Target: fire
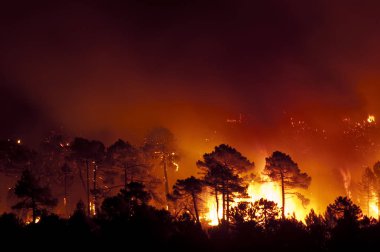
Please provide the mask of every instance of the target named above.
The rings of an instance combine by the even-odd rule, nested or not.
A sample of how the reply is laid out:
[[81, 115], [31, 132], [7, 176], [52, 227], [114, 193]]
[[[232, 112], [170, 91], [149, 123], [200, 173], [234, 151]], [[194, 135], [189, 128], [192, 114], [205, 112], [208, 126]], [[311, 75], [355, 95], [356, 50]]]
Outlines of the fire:
[[[33, 223], [32, 217], [30, 215], [25, 222], [28, 226], [30, 224]], [[38, 223], [41, 219], [41, 217], [39, 216], [37, 216], [34, 223]]]
[[17, 144], [21, 144], [21, 139], [17, 139]]
[[378, 208], [377, 203], [376, 201], [370, 201], [369, 207], [370, 206], [369, 212], [369, 216], [372, 217], [377, 218], [379, 216], [379, 212]]
[[[280, 185], [273, 182], [267, 182], [263, 183], [251, 182], [248, 188], [248, 192], [249, 198], [237, 199], [236, 202], [232, 203], [232, 207], [236, 206], [238, 201], [246, 201], [254, 203], [256, 201], [262, 198], [272, 201], [276, 203], [280, 209], [282, 205], [281, 189]], [[299, 220], [303, 221], [310, 209], [303, 206], [300, 200], [294, 195], [286, 195], [285, 214], [287, 216], [295, 216]], [[221, 219], [222, 217], [222, 213], [221, 198], [220, 201], [218, 216], [216, 216], [216, 206], [215, 197], [210, 196], [207, 200], [206, 207], [208, 210], [203, 219], [211, 226], [218, 225], [218, 217]]]
[[368, 203], [366, 202], [369, 205], [364, 209], [367, 209], [367, 211], [363, 211], [363, 213], [367, 215], [368, 217], [372, 217], [377, 219], [379, 216], [378, 199], [377, 194], [375, 192], [371, 192], [370, 198]]
[[371, 123], [375, 122], [375, 116], [373, 115], [368, 115], [367, 122], [369, 123]]
[[342, 176], [344, 184], [344, 187], [346, 191], [347, 196], [350, 198], [352, 197], [352, 194], [350, 189], [351, 181], [351, 173], [347, 170], [340, 169], [340, 172]]
[[90, 202], [90, 211], [92, 215], [96, 215], [96, 209], [94, 208], [96, 208], [94, 203]]
[[[216, 209], [217, 209], [215, 197], [212, 197], [210, 196], [207, 201], [207, 204], [206, 209], [208, 209], [208, 211], [205, 215], [203, 219], [211, 226], [215, 226], [218, 225], [218, 220], [222, 219], [223, 212], [222, 212], [223, 210], [221, 205], [219, 205], [218, 214], [217, 216]], [[221, 198], [219, 196], [219, 202], [221, 202]]]
[[176, 170], [174, 171], [178, 172], [179, 168], [179, 164], [175, 162], [172, 162], [173, 164], [176, 168]]
[[[280, 208], [282, 205], [281, 188], [279, 184], [272, 182], [266, 182], [262, 184], [256, 183], [251, 183], [248, 189], [248, 193], [250, 197], [250, 202], [254, 202], [262, 198], [275, 202]], [[303, 220], [307, 213], [308, 213], [308, 209], [303, 206], [301, 201], [294, 195], [286, 195], [285, 206], [285, 216], [291, 216], [295, 215], [298, 220]]]

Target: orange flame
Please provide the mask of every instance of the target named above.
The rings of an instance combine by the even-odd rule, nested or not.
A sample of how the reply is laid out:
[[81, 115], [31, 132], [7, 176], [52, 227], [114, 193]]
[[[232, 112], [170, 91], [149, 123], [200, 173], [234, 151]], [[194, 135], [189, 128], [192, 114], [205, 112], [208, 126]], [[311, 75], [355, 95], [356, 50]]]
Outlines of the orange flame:
[[[232, 207], [236, 206], [239, 201], [246, 201], [254, 203], [256, 201], [262, 198], [275, 202], [280, 208], [282, 205], [281, 188], [278, 184], [274, 182], [257, 183], [251, 182], [248, 188], [248, 192], [249, 198], [237, 199], [236, 202], [232, 203]], [[299, 220], [304, 221], [304, 219], [311, 208], [312, 207], [304, 207], [299, 199], [295, 196], [286, 195], [285, 214], [287, 216], [295, 216]], [[218, 216], [216, 215], [216, 203], [215, 197], [209, 196], [206, 202], [206, 209], [208, 210], [202, 219], [203, 219], [211, 226], [218, 225], [218, 217], [221, 219], [222, 217], [222, 208], [223, 207], [219, 206]]]

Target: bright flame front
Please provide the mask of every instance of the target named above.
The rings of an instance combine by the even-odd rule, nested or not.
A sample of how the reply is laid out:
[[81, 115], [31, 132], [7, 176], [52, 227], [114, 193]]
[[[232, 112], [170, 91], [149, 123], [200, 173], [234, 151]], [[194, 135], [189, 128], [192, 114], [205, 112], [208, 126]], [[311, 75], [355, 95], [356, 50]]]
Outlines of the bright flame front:
[[[266, 182], [264, 183], [251, 183], [248, 188], [248, 192], [249, 198], [238, 199], [230, 205], [232, 207], [236, 206], [239, 201], [246, 201], [254, 203], [256, 201], [263, 198], [276, 203], [280, 209], [282, 205], [281, 187], [277, 183], [271, 182]], [[305, 217], [310, 209], [303, 206], [300, 200], [294, 195], [286, 195], [285, 204], [285, 215], [289, 217], [294, 215], [297, 219], [303, 221]], [[219, 199], [219, 206], [218, 217], [216, 211], [216, 200], [214, 196], [209, 196], [206, 203], [206, 209], [208, 210], [203, 219], [210, 225], [213, 226], [218, 225], [218, 218], [222, 219], [223, 212], [221, 200], [221, 196]]]

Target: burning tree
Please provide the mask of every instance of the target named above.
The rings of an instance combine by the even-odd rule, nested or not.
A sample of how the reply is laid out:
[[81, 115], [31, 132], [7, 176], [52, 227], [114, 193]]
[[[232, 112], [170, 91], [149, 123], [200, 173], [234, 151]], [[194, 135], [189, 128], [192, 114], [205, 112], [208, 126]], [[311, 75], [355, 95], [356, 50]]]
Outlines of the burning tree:
[[173, 187], [173, 197], [177, 199], [186, 199], [190, 198], [192, 203], [196, 221], [198, 225], [200, 225], [199, 210], [198, 202], [201, 200], [199, 196], [202, 192], [204, 184], [203, 181], [192, 176], [191, 177], [181, 180], [177, 180], [176, 184]]
[[[86, 192], [87, 198], [87, 211], [89, 216], [91, 213], [91, 209], [95, 212], [95, 207], [97, 203], [98, 188], [96, 183], [97, 181], [97, 162], [99, 162], [104, 158], [105, 152], [105, 148], [102, 142], [98, 141], [92, 141], [82, 138], [75, 138], [73, 142], [70, 145], [71, 153], [70, 157], [78, 164], [78, 171], [82, 185]], [[90, 167], [91, 163], [93, 166], [93, 188], [92, 193], [94, 196], [94, 201], [91, 208], [90, 193], [91, 193], [90, 184]], [[84, 180], [82, 173], [82, 169], [83, 163], [86, 169], [86, 183]]]
[[214, 151], [203, 155], [203, 161], [198, 161], [197, 166], [202, 170], [204, 175], [203, 179], [208, 186], [212, 188], [212, 192], [215, 197], [217, 209], [216, 208], [218, 219], [219, 207], [219, 193], [222, 197], [222, 206], [223, 212], [222, 219], [229, 222], [230, 214], [230, 203], [234, 201], [234, 198], [247, 196], [247, 189], [248, 185], [240, 175], [241, 174], [247, 173], [254, 168], [254, 163], [250, 161], [235, 149], [227, 145], [223, 144], [216, 147]]
[[18, 175], [29, 165], [30, 165], [33, 160], [35, 160], [37, 154], [33, 151], [25, 146], [21, 144], [21, 142], [9, 139], [0, 141], [0, 172], [8, 176], [13, 176]]
[[341, 197], [336, 198], [336, 199], [333, 204], [329, 204], [326, 210], [325, 217], [326, 220], [330, 228], [332, 228], [336, 226], [339, 222], [344, 222], [358, 225], [358, 221], [362, 216], [362, 212], [359, 206], [358, 206], [352, 202], [349, 198], [339, 196]]
[[61, 169], [66, 162], [66, 159], [70, 151], [70, 146], [68, 138], [60, 134], [56, 134], [53, 132], [41, 141], [39, 150], [39, 154], [40, 164], [38, 174], [45, 177], [45, 182], [51, 184], [58, 184], [63, 185], [64, 177], [65, 172]]
[[64, 163], [64, 164], [61, 168], [61, 170], [63, 173], [64, 194], [64, 205], [66, 213], [67, 216], [68, 214], [67, 206], [68, 190], [69, 186], [71, 186], [72, 185], [74, 181], [73, 180], [74, 178], [71, 167], [66, 163]]
[[103, 201], [101, 208], [103, 217], [109, 220], [112, 219], [125, 218], [129, 219], [135, 215], [135, 211], [141, 206], [145, 207], [148, 203], [151, 198], [150, 192], [145, 191], [145, 187], [142, 183], [136, 182], [128, 183], [125, 189], [120, 190], [120, 192], [115, 196], [107, 198]]
[[280, 211], [276, 203], [272, 201], [270, 201], [266, 199], [261, 198], [261, 199], [255, 202], [254, 201], [253, 207], [256, 214], [256, 219], [255, 219], [257, 223], [263, 225], [261, 226], [267, 227], [270, 221], [272, 221], [278, 217]]
[[143, 160], [142, 153], [136, 148], [129, 143], [119, 139], [107, 149], [106, 160], [111, 166], [111, 167], [116, 168], [117, 175], [119, 171], [123, 171], [123, 180], [124, 188], [125, 190], [129, 182], [137, 181], [141, 181], [148, 176], [147, 171], [148, 167]]
[[154, 161], [158, 161], [163, 170], [164, 176], [165, 190], [166, 204], [168, 208], [169, 185], [168, 174], [168, 168], [173, 168], [178, 171], [178, 166], [177, 162], [179, 157], [177, 153], [177, 149], [173, 133], [169, 129], [158, 127], [160, 128], [155, 128], [149, 132], [145, 139], [145, 143], [143, 149], [147, 156]]
[[375, 179], [374, 187], [376, 192], [377, 200], [377, 208], [379, 212], [378, 215], [378, 219], [380, 222], [380, 161], [379, 161], [375, 163], [373, 167], [374, 181]]
[[373, 197], [372, 193], [373, 193], [374, 188], [375, 184], [375, 180], [376, 178], [374, 173], [368, 166], [363, 172], [361, 180], [359, 184], [364, 197], [366, 203], [367, 215], [370, 216], [370, 202]]
[[73, 185], [74, 181], [74, 177], [73, 170], [70, 163], [68, 162], [67, 158], [70, 152], [70, 147], [69, 138], [62, 134], [58, 134], [53, 131], [51, 134], [44, 138], [40, 145], [39, 157], [40, 161], [38, 162], [40, 163], [38, 171], [37, 171], [40, 177], [43, 177], [45, 183], [47, 183], [52, 189], [54, 194], [57, 185], [60, 189], [58, 195], [63, 197], [63, 208], [65, 209], [65, 213], [68, 217], [68, 204], [69, 188]]
[[300, 193], [293, 190], [299, 188], [303, 189], [307, 189], [311, 182], [311, 177], [306, 173], [302, 173], [299, 168], [297, 164], [292, 160], [290, 156], [284, 153], [277, 151], [275, 151], [270, 157], [266, 158], [266, 163], [263, 174], [269, 177], [272, 181], [280, 183], [282, 191], [281, 190], [282, 200], [282, 218], [285, 219], [285, 199], [286, 195], [295, 195], [301, 200], [304, 205], [309, 203], [309, 200]]
[[36, 222], [36, 218], [40, 209], [40, 206], [53, 207], [57, 205], [57, 199], [53, 198], [51, 195], [50, 189], [48, 187], [40, 185], [40, 183], [32, 173], [28, 170], [24, 170], [20, 179], [17, 183], [15, 187], [15, 195], [19, 198], [23, 200], [16, 204], [11, 208], [16, 209], [21, 209], [32, 210], [32, 214], [33, 222], [34, 224]]
[[244, 222], [253, 222], [265, 228], [267, 228], [270, 222], [274, 220], [278, 217], [280, 211], [276, 203], [262, 198], [253, 203], [251, 202], [247, 202], [243, 201], [238, 203], [237, 206], [233, 207], [232, 210], [233, 221], [237, 224], [240, 224]]

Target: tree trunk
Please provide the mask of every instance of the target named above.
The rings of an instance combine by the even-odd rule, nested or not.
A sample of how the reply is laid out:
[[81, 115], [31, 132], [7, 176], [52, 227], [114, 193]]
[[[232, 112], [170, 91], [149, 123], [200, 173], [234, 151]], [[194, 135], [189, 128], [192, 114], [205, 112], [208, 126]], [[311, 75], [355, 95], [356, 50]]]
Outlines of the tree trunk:
[[281, 180], [282, 196], [282, 219], [285, 219], [285, 195], [284, 180], [284, 176], [282, 172], [281, 173]]
[[200, 225], [200, 222], [198, 210], [196, 200], [196, 196], [193, 192], [192, 194], [193, 204], [195, 213], [196, 219], [197, 224]]
[[86, 185], [86, 181], [85, 183], [82, 173], [82, 166], [78, 166], [79, 175], [82, 186], [82, 187], [86, 194], [86, 187], [87, 189]]
[[90, 215], [90, 188], [89, 184], [90, 186], [89, 175], [89, 163], [87, 159], [86, 161], [86, 177], [87, 183], [86, 187], [87, 197], [87, 213], [89, 217]]
[[216, 184], [215, 186], [215, 192], [216, 208], [216, 212], [217, 212], [216, 214], [218, 222], [220, 225], [219, 210], [219, 205], [218, 192]]
[[93, 176], [93, 188], [94, 196], [93, 209], [93, 213], [91, 214], [95, 215], [96, 214], [97, 198], [97, 193], [98, 195], [97, 188], [97, 179], [96, 181], [97, 173], [97, 165], [98, 164], [94, 163]]
[[64, 174], [64, 201], [65, 215], [68, 216], [67, 201], [67, 171], [65, 171]]
[[127, 178], [127, 164], [124, 164], [124, 189], [127, 190], [128, 179]]
[[367, 214], [369, 218], [370, 215], [370, 187], [368, 183], [367, 194]]
[[165, 154], [164, 153], [163, 160], [163, 166], [164, 172], [165, 188], [165, 194], [167, 206], [167, 211], [168, 209], [168, 201], [169, 187], [167, 171], [167, 167]]
[[226, 183], [227, 184], [226, 193], [226, 220], [228, 225], [229, 223], [229, 218], [230, 214], [229, 210], [230, 202], [229, 192], [228, 183], [228, 179]]
[[222, 218], [224, 222], [225, 220], [225, 211], [226, 207], [225, 204], [226, 206], [225, 202], [226, 204], [225, 195], [225, 187], [223, 183], [222, 188]]

